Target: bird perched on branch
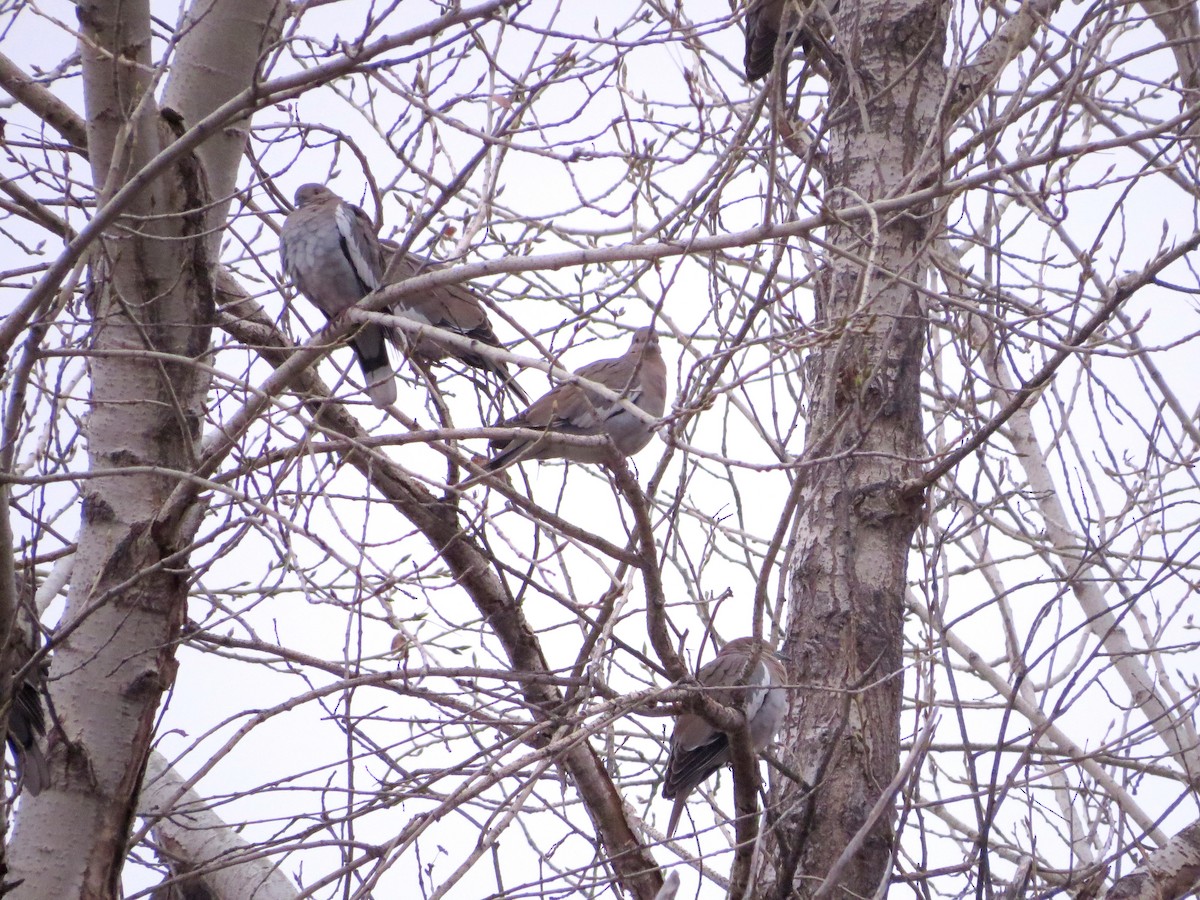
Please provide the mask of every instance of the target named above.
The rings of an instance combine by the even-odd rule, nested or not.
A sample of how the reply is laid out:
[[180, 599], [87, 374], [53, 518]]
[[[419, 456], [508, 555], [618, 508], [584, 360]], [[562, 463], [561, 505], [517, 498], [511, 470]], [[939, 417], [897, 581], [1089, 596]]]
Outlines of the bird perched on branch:
[[[786, 695], [782, 687], [786, 680], [786, 674], [782, 663], [770, 645], [749, 637], [733, 639], [723, 647], [715, 658], [701, 668], [697, 675], [700, 685], [712, 689], [709, 694], [724, 706], [741, 709], [748, 723], [751, 745], [756, 752], [769, 745], [782, 721], [786, 706]], [[663, 781], [662, 797], [674, 800], [666, 834], [668, 838], [673, 836], [689, 795], [701, 783], [730, 762], [729, 737], [699, 715], [684, 713], [677, 717]]]
[[[483, 303], [472, 290], [461, 284], [447, 284], [404, 296], [390, 307], [392, 312], [454, 333], [489, 347], [500, 347]], [[529, 405], [530, 399], [511, 376], [503, 362], [449, 343], [428, 332], [413, 333], [397, 328], [394, 335], [397, 345], [405, 348], [410, 356], [433, 362], [452, 357], [469, 366], [493, 375], [524, 404]], [[438, 269], [437, 263], [412, 253], [400, 255], [393, 252], [383, 280], [385, 284], [392, 284]]]
[[13, 685], [14, 695], [12, 708], [9, 715], [7, 745], [13, 756], [17, 772], [18, 783], [30, 794], [37, 795], [45, 788], [49, 781], [48, 765], [39, 742], [45, 736], [46, 720], [42, 697], [46, 666], [44, 662], [31, 668], [20, 682]]
[[623, 398], [619, 401], [603, 396], [583, 383], [563, 382], [537, 400], [524, 411], [500, 423], [501, 427], [523, 428], [541, 432], [537, 435], [492, 439], [490, 443], [495, 455], [486, 466], [492, 472], [516, 460], [538, 460], [561, 458], [579, 462], [605, 462], [611, 449], [603, 444], [585, 446], [558, 440], [560, 436], [607, 436], [620, 454], [630, 456], [645, 448], [653, 434], [653, 425], [629, 410], [626, 404], [630, 404], [652, 418], [660, 418], [664, 412], [666, 395], [666, 366], [660, 351], [657, 334], [650, 326], [635, 331], [629, 350], [623, 356], [589, 363], [573, 373], [579, 378], [601, 385]]
[[[332, 319], [378, 288], [383, 271], [381, 250], [372, 223], [362, 209], [345, 201], [324, 185], [309, 183], [298, 188], [295, 195], [296, 208], [286, 219], [281, 231], [281, 252], [286, 272], [296, 288], [328, 318]], [[372, 322], [360, 327], [351, 340], [364, 374], [367, 394], [377, 407], [387, 407], [396, 401], [395, 372], [389, 359], [384, 328]]]
[[[45, 657], [35, 664], [29, 664], [42, 644], [41, 636], [33, 615], [33, 586], [19, 570], [15, 573], [16, 619], [9, 658], [13, 670], [12, 703], [8, 714], [7, 745], [13, 757], [19, 787], [33, 795], [39, 794], [49, 783], [48, 765], [40, 743], [46, 732], [46, 716], [43, 697], [49, 662]], [[18, 679], [18, 672], [23, 669], [25, 674]]]
[[782, 22], [787, 0], [749, 0], [746, 12], [746, 30], [744, 66], [747, 81], [755, 81], [767, 75], [773, 69], [775, 48], [782, 28]]
[[[748, 0], [745, 19], [746, 28], [744, 66], [746, 79], [752, 82], [763, 78], [774, 69], [776, 48], [781, 38], [788, 42], [794, 41], [805, 57], [820, 56], [828, 61], [833, 55], [826, 33], [830, 14], [838, 7], [839, 0]], [[789, 45], [781, 59], [781, 71], [778, 77], [786, 83], [787, 79], [786, 66], [792, 50]]]

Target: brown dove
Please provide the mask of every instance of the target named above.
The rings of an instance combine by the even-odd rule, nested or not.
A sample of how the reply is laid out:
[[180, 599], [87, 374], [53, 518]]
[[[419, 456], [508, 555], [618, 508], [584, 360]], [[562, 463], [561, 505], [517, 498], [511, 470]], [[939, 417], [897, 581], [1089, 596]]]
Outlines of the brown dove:
[[[579, 462], [605, 462], [611, 449], [604, 445], [584, 446], [554, 440], [556, 435], [607, 435], [619, 454], [630, 456], [644, 448], [652, 438], [653, 426], [631, 412], [622, 403], [603, 397], [579, 383], [563, 382], [537, 400], [524, 411], [500, 423], [501, 427], [525, 428], [542, 432], [541, 436], [520, 436], [492, 439], [490, 443], [495, 455], [486, 466], [492, 472], [516, 460], [538, 460], [561, 458]], [[604, 386], [651, 417], [660, 418], [664, 413], [666, 394], [666, 366], [660, 351], [657, 334], [650, 326], [635, 331], [630, 348], [624, 356], [591, 362], [574, 372], [578, 377]]]
[[[782, 721], [786, 706], [786, 695], [782, 687], [786, 680], [786, 671], [770, 644], [762, 643], [755, 662], [755, 638], [744, 637], [732, 640], [723, 647], [715, 658], [701, 668], [696, 678], [703, 687], [731, 689], [712, 691], [712, 697], [727, 706], [741, 709], [747, 720], [753, 749], [758, 752], [769, 745]], [[684, 713], [677, 717], [663, 780], [662, 797], [674, 800], [666, 834], [668, 838], [673, 836], [689, 795], [700, 784], [730, 762], [728, 735], [714, 727], [701, 716]]]

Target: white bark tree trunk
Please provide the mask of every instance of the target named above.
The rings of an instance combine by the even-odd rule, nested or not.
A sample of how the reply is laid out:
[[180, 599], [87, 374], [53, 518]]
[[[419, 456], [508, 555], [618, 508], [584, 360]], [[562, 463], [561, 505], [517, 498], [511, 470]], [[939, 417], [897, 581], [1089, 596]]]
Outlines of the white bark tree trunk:
[[[206, 176], [195, 155], [186, 155], [159, 177], [147, 180], [125, 206], [120, 219], [90, 250], [91, 407], [86, 430], [92, 478], [86, 490], [71, 589], [52, 668], [54, 705], [62, 731], [51, 740], [51, 787], [38, 797], [24, 797], [9, 851], [10, 880], [20, 880], [17, 897], [119, 897], [120, 875], [161, 696], [174, 680], [174, 646], [185, 615], [188, 580], [187, 548], [201, 510], [194, 498], [166, 509], [164, 503], [197, 456], [209, 375], [191, 362], [206, 354], [215, 313], [213, 242], [207, 240], [210, 179], [228, 195], [240, 153], [224, 146]], [[183, 131], [178, 115], [161, 114], [153, 96], [159, 74], [152, 65], [149, 3], [102, 0], [79, 5], [89, 158], [99, 206], [106, 204]], [[229, 25], [210, 2], [192, 18], [190, 67], [200, 67], [176, 90], [177, 109], [197, 116], [248, 85], [280, 8], [276, 2], [242, 3], [237, 27], [252, 35], [243, 42], [225, 41], [223, 53], [200, 37]], [[244, 132], [222, 138], [226, 145], [244, 141]]]
[[249, 900], [290, 900], [297, 896], [297, 890], [269, 857], [259, 853], [260, 849], [237, 834], [214, 812], [206, 807], [205, 800], [187, 786], [157, 752], [152, 752], [148, 761], [145, 784], [139, 815], [157, 822], [153, 829], [160, 856], [166, 859], [177, 880], [170, 888], [159, 887], [171, 897], [245, 898]]

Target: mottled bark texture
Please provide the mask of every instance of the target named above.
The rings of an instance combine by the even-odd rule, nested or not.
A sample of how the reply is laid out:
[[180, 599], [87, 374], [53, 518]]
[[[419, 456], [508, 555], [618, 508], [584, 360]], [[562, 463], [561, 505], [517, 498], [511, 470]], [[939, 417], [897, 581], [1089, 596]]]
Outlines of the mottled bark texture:
[[[51, 784], [41, 795], [23, 802], [10, 849], [10, 872], [18, 897], [116, 897], [160, 700], [175, 678], [174, 646], [185, 616], [189, 574], [187, 552], [201, 509], [193, 492], [165, 505], [197, 458], [209, 374], [195, 362], [206, 362], [215, 314], [212, 261], [205, 226], [210, 203], [207, 175], [196, 156], [188, 153], [154, 179], [140, 176], [147, 163], [182, 134], [187, 125], [177, 111], [159, 108], [152, 97], [157, 81], [151, 54], [151, 16], [146, 0], [97, 0], [77, 5], [87, 122], [87, 144], [98, 208], [111, 203], [125, 187], [120, 218], [89, 249], [87, 312], [92, 322], [89, 348], [90, 407], [86, 428], [91, 478], [85, 482], [80, 531], [68, 602], [52, 664], [52, 692], [60, 728], [51, 737]], [[244, 19], [257, 9], [260, 35], [277, 4], [243, 3]], [[229, 70], [224, 56], [210, 59], [213, 71]], [[251, 73], [258, 60], [257, 51], [242, 70]], [[218, 89], [200, 107], [221, 102]]]
[[1193, 895], [1200, 883], [1200, 823], [1194, 823], [1176, 835], [1164, 846], [1148, 857], [1130, 873], [1118, 879], [1103, 896], [1103, 900], [1168, 900]]
[[[812, 387], [805, 454], [821, 463], [803, 470], [804, 491], [790, 577], [790, 615], [786, 647], [791, 680], [806, 687], [794, 695], [781, 742], [784, 761], [812, 787], [774, 779], [756, 897], [810, 896], [822, 889], [833, 897], [872, 897], [887, 876], [894, 830], [891, 815], [872, 824], [858, 854], [825, 886], [826, 876], [898, 769], [902, 683], [902, 606], [910, 542], [921, 515], [923, 498], [902, 491], [923, 454], [919, 386], [926, 329], [923, 301], [913, 285], [924, 283], [937, 210], [923, 206], [892, 215], [831, 227], [825, 268], [818, 281], [816, 326], [827, 338], [809, 360]], [[919, 185], [940, 159], [940, 107], [946, 86], [943, 62], [947, 7], [938, 0], [870, 1], [838, 7], [831, 42], [831, 96], [826, 203], [831, 207], [901, 195]]]

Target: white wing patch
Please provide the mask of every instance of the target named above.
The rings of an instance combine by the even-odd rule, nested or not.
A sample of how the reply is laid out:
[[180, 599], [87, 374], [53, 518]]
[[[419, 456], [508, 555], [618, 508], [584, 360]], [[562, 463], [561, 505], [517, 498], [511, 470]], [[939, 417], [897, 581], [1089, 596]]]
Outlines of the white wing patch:
[[760, 709], [768, 695], [768, 691], [764, 689], [772, 684], [770, 673], [766, 665], [761, 660], [756, 667], [753, 677], [749, 679], [746, 702], [743, 712], [748, 721], [753, 719]]
[[335, 219], [340, 239], [348, 260], [357, 278], [370, 292], [378, 288], [379, 277], [371, 263], [364, 247], [366, 240], [361, 231], [362, 226], [349, 205], [343, 203], [338, 205], [335, 214]]

